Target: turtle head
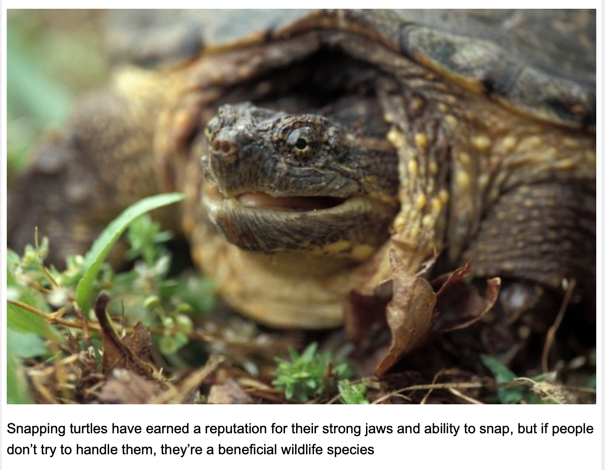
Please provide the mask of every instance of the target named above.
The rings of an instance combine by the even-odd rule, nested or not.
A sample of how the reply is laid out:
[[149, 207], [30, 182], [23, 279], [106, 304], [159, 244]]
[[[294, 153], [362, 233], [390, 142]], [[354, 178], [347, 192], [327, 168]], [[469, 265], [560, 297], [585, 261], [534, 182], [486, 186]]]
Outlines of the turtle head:
[[[388, 236], [388, 228], [397, 210], [397, 192], [398, 184], [396, 152], [383, 137], [360, 134], [359, 126], [353, 131], [347, 126], [354, 119], [349, 111], [348, 120], [341, 121], [321, 114], [289, 114], [256, 107], [248, 104], [222, 106], [206, 128], [207, 147], [202, 159], [204, 179], [203, 201], [210, 219], [220, 233], [231, 243], [244, 250], [267, 253], [284, 252], [300, 252], [364, 260], [376, 250]], [[369, 104], [360, 102], [357, 110], [358, 118], [367, 113]]]

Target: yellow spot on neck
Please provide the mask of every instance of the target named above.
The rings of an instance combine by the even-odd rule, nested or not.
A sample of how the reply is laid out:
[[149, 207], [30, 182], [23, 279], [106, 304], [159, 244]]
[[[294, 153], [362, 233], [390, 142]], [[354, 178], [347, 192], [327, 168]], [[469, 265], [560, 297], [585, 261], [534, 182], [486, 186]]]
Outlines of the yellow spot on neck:
[[485, 150], [490, 147], [492, 143], [490, 138], [486, 136], [482, 135], [473, 138], [471, 142], [474, 147], [478, 150]]
[[458, 160], [461, 164], [465, 165], [469, 165], [470, 163], [470, 155], [466, 152], [460, 152], [458, 155]]
[[418, 165], [416, 161], [414, 160], [410, 160], [408, 163], [408, 170], [411, 176], [415, 177], [418, 173]]
[[439, 197], [442, 203], [442, 204], [446, 205], [449, 200], [449, 194], [447, 190], [443, 189], [441, 189], [439, 193]]
[[470, 179], [468, 173], [463, 171], [461, 171], [457, 173], [456, 178], [456, 182], [460, 189], [464, 189], [468, 187], [470, 184]]
[[432, 214], [426, 214], [422, 219], [422, 226], [425, 228], [430, 227], [433, 225], [435, 218]]
[[516, 147], [518, 141], [516, 137], [510, 136], [508, 136], [503, 139], [502, 140], [502, 146], [504, 150], [508, 152], [512, 150]]
[[442, 203], [440, 198], [433, 198], [431, 201], [431, 210], [433, 214], [438, 214], [442, 209]]
[[399, 131], [394, 128], [392, 128], [387, 134], [387, 139], [397, 148], [404, 147], [402, 146], [406, 143], [405, 142], [403, 135]]
[[414, 137], [416, 146], [420, 148], [426, 148], [427, 144], [428, 144], [428, 140], [425, 134], [421, 133], [417, 133]]
[[458, 122], [456, 118], [452, 115], [448, 115], [445, 117], [445, 121], [453, 128], [454, 128], [457, 126]]

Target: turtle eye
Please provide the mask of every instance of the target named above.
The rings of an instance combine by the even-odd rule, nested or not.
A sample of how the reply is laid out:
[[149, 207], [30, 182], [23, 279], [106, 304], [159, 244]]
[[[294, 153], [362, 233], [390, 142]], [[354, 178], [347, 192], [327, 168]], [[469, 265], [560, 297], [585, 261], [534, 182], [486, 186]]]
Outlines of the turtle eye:
[[211, 138], [215, 133], [218, 127], [219, 123], [218, 117], [214, 117], [214, 118], [210, 120], [206, 126], [205, 130], [205, 134], [208, 139], [210, 140]]
[[316, 131], [310, 127], [301, 127], [293, 130], [289, 133], [286, 139], [287, 147], [296, 155], [301, 155], [309, 156], [318, 145], [319, 141]]

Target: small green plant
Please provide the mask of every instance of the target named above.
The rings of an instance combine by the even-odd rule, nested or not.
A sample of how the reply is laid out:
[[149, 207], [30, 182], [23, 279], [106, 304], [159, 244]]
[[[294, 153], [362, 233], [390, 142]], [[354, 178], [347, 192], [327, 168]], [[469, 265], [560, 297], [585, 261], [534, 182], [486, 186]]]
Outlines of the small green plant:
[[174, 193], [172, 194], [161, 194], [149, 197], [139, 201], [128, 208], [108, 225], [94, 243], [84, 260], [85, 267], [83, 276], [78, 283], [76, 291], [76, 300], [83, 312], [87, 313], [92, 305], [93, 299], [95, 292], [94, 287], [94, 283], [104, 261], [108, 255], [110, 250], [129, 225], [142, 215], [155, 209], [181, 201], [185, 198], [182, 194]]
[[533, 404], [546, 404], [561, 403], [565, 401], [560, 390], [555, 386], [545, 381], [546, 375], [542, 374], [531, 378], [519, 378], [507, 367], [501, 362], [492, 356], [486, 355], [481, 355], [481, 360], [486, 367], [492, 372], [497, 383], [503, 385], [497, 388], [498, 401], [503, 404], [514, 404], [523, 402]]
[[[82, 315], [90, 316], [92, 300], [103, 290], [112, 297], [112, 311], [125, 313], [121, 320], [124, 326], [131, 326], [139, 321], [153, 333], [155, 341], [161, 352], [176, 359], [175, 354], [188, 343], [194, 328], [193, 316], [206, 314], [214, 304], [213, 286], [210, 281], [187, 271], [170, 277], [171, 255], [163, 244], [171, 237], [169, 233], [160, 231], [159, 226], [145, 212], [182, 200], [181, 194], [167, 194], [144, 199], [127, 209], [104, 230], [86, 256], [77, 255], [66, 258], [63, 271], [44, 263], [51, 247], [46, 237], [39, 241], [36, 233], [34, 246], [26, 246], [22, 257], [9, 249], [7, 259], [8, 325], [8, 341], [9, 403], [26, 403], [32, 400], [24, 374], [27, 361], [32, 362], [33, 358], [49, 359], [57, 350], [57, 345], [66, 341], [62, 326], [54, 327], [53, 323], [78, 322]], [[135, 261], [131, 270], [117, 273], [104, 260], [119, 237], [127, 229], [126, 240], [130, 246], [129, 257]], [[100, 344], [96, 332], [92, 332], [92, 344]], [[70, 333], [81, 339], [76, 329]]]
[[167, 254], [167, 250], [163, 244], [172, 238], [172, 232], [161, 232], [160, 224], [154, 221], [148, 216], [143, 216], [136, 219], [130, 224], [126, 237], [130, 247], [126, 255], [128, 259], [132, 260], [139, 257], [142, 258], [147, 265], [151, 266], [159, 259]]
[[[332, 361], [332, 356], [329, 352], [323, 353], [317, 353], [317, 343], [312, 343], [300, 354], [293, 349], [289, 350], [290, 360], [275, 358], [277, 365], [276, 378], [273, 382], [274, 386], [284, 391], [287, 399], [294, 398], [302, 402], [308, 401], [310, 397], [318, 396], [324, 393], [327, 386], [332, 386], [338, 380], [349, 378], [352, 374], [351, 366], [344, 360]], [[331, 370], [327, 366], [332, 365]]]
[[358, 384], [351, 384], [350, 381], [345, 379], [346, 380], [341, 380], [338, 384], [338, 388], [341, 396], [340, 399], [342, 403], [347, 404], [369, 404], [369, 401], [365, 397], [367, 389], [366, 385], [362, 383]]

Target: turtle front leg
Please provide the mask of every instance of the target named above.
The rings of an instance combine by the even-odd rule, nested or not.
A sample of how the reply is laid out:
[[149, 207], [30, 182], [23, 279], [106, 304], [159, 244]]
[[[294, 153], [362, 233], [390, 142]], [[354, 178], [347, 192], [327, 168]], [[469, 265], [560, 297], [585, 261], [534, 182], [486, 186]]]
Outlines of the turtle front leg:
[[[504, 194], [481, 221], [478, 234], [467, 255], [472, 261], [474, 275], [481, 277], [502, 276], [502, 287], [496, 310], [485, 319], [489, 325], [482, 329], [482, 341], [484, 349], [508, 363], [536, 333], [542, 337], [553, 324], [561, 308], [570, 308], [568, 301], [583, 303], [574, 309], [593, 316], [595, 296], [596, 245], [595, 184], [565, 184], [560, 181], [518, 187]], [[543, 336], [537, 346], [543, 348]], [[570, 294], [566, 301], [566, 293]]]
[[584, 291], [594, 281], [596, 270], [596, 204], [594, 184], [566, 184], [562, 182], [553, 182], [518, 187], [504, 194], [481, 221], [478, 233], [470, 251], [475, 274], [482, 277], [497, 276], [529, 280], [558, 290], [574, 278]]

